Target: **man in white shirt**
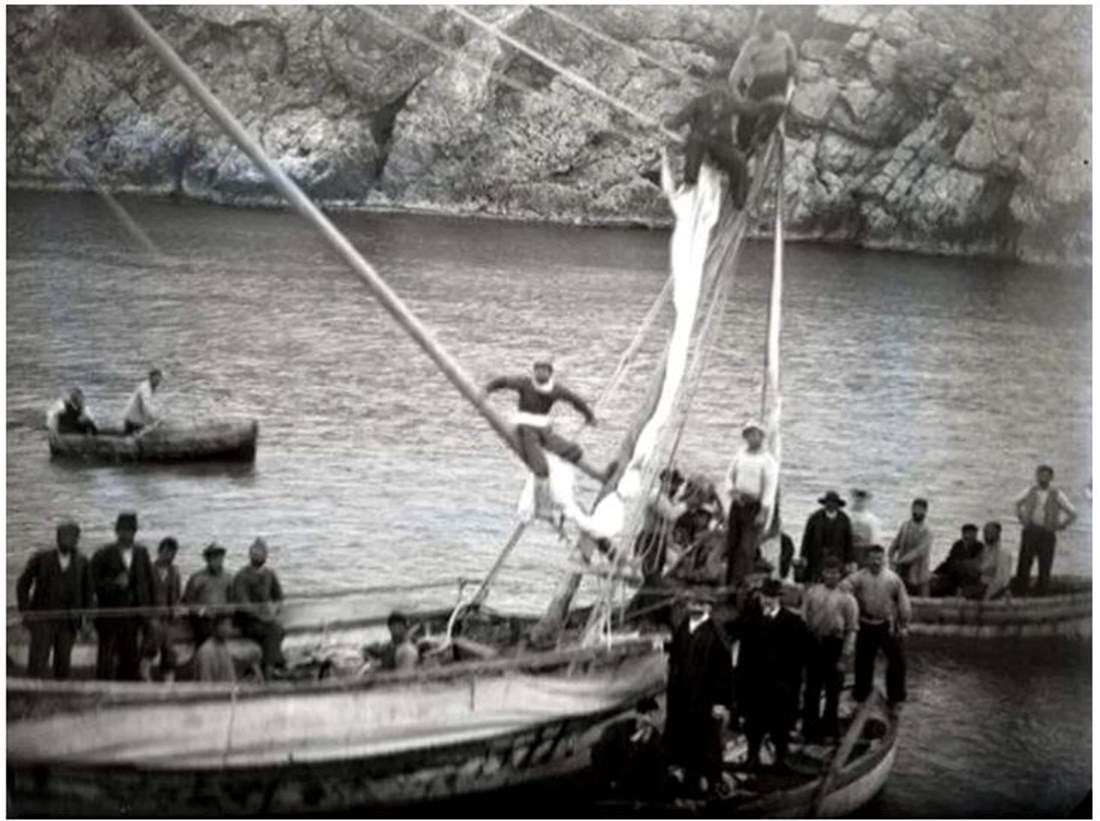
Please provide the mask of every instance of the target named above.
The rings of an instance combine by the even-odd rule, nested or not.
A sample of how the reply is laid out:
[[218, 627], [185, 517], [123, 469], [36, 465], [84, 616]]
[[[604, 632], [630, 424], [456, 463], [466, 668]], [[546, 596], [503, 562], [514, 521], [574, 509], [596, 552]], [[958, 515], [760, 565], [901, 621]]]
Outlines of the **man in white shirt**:
[[866, 555], [868, 548], [874, 545], [884, 546], [881, 520], [868, 509], [872, 497], [870, 492], [862, 489], [852, 489], [852, 510], [847, 514], [851, 523], [854, 555], [857, 566], [861, 568], [866, 565]]
[[1052, 485], [1055, 470], [1047, 465], [1040, 465], [1036, 471], [1036, 484], [1020, 495], [1016, 501], [1016, 513], [1023, 528], [1015, 584], [1017, 595], [1027, 595], [1030, 582], [1031, 565], [1037, 557], [1039, 566], [1035, 595], [1044, 595], [1048, 589], [1056, 542], [1056, 532], [1069, 526], [1077, 519], [1077, 512], [1061, 489]]
[[158, 369], [152, 369], [132, 395], [127, 405], [124, 417], [124, 431], [128, 436], [156, 423], [160, 419], [154, 403], [154, 395], [162, 380], [162, 372]]
[[743, 426], [742, 435], [748, 445], [733, 458], [724, 489], [728, 498], [727, 553], [726, 585], [731, 586], [741, 583], [753, 570], [761, 535], [769, 522], [775, 502], [779, 470], [777, 460], [763, 448], [765, 432], [759, 424], [751, 422]]

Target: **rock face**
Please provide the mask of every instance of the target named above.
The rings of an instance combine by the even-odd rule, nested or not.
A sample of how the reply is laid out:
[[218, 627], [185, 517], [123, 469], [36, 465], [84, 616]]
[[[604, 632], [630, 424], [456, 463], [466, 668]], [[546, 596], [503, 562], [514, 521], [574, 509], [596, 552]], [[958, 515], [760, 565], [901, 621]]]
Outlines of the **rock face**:
[[[324, 203], [585, 222], [661, 222], [669, 217], [656, 183], [660, 139], [629, 116], [575, 89], [565, 78], [443, 7], [201, 7], [147, 8], [148, 18], [293, 177]], [[1089, 7], [801, 7], [773, 7], [800, 47], [799, 83], [788, 120], [787, 165], [788, 229], [793, 236], [937, 253], [994, 255], [1041, 261], [1084, 263], [1090, 259], [1091, 68]], [[272, 189], [109, 8], [39, 6], [8, 8], [8, 185], [58, 188], [78, 185], [64, 167], [67, 158], [83, 157], [102, 183], [113, 189], [176, 194], [228, 203], [277, 202]], [[628, 47], [615, 47], [532, 5], [468, 9], [646, 116], [666, 118], [686, 100], [708, 72], [730, 66], [751, 27], [752, 13], [738, 6], [576, 6], [562, 12]]]

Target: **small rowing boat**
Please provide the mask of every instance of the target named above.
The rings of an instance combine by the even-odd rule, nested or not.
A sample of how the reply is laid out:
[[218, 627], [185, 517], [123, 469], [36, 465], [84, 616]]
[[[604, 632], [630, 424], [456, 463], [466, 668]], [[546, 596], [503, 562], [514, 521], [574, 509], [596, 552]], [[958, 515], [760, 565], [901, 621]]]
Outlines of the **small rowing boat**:
[[258, 422], [254, 420], [234, 420], [230, 421], [206, 421], [186, 423], [164, 422], [146, 431], [130, 435], [119, 433], [102, 433], [95, 435], [67, 434], [54, 434], [49, 437], [51, 458], [80, 460], [99, 463], [155, 463], [201, 461], [254, 461], [258, 435]]
[[952, 636], [978, 638], [1005, 638], [1062, 636], [1085, 638], [1091, 636], [1091, 580], [1083, 577], [1054, 577], [1049, 595], [991, 600], [971, 600], [957, 597], [943, 598], [912, 598], [913, 615], [910, 632], [917, 635]]

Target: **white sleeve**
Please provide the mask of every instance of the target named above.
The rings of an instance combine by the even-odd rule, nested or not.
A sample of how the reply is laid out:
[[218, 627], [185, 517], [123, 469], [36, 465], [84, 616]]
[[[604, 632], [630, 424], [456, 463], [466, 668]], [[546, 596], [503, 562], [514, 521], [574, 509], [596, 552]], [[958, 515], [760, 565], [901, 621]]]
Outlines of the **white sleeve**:
[[64, 409], [64, 400], [58, 400], [51, 405], [47, 412], [46, 419], [46, 423], [47, 429], [51, 432], [57, 432], [58, 418]]
[[1071, 503], [1065, 493], [1062, 489], [1057, 489], [1057, 499], [1063, 511], [1076, 515], [1077, 511]]
[[1025, 489], [1022, 493], [1018, 495], [1015, 501], [1016, 505], [1023, 503], [1027, 498], [1031, 490], [1030, 486], [1029, 488]]

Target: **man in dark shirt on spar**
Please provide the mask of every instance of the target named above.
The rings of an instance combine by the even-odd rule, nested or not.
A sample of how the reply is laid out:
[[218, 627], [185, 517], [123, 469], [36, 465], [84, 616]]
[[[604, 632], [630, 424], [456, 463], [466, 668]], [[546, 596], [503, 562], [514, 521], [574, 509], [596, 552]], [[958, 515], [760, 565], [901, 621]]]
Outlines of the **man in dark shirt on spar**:
[[585, 417], [586, 424], [594, 426], [597, 419], [587, 402], [568, 389], [555, 383], [552, 362], [546, 357], [534, 362], [533, 376], [499, 377], [490, 381], [485, 388], [487, 395], [506, 388], [519, 393], [517, 425], [517, 432], [522, 458], [538, 479], [548, 479], [549, 468], [544, 451], [549, 451], [574, 464], [597, 480], [605, 482], [614, 471], [615, 462], [601, 472], [585, 461], [580, 446], [553, 432], [549, 414], [554, 404], [561, 399], [569, 403]]

